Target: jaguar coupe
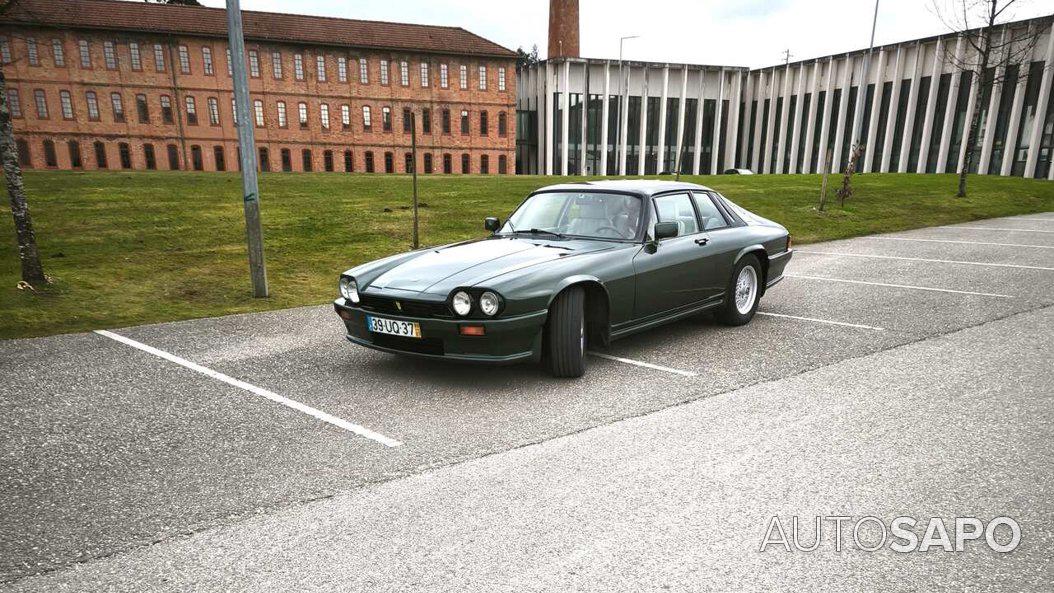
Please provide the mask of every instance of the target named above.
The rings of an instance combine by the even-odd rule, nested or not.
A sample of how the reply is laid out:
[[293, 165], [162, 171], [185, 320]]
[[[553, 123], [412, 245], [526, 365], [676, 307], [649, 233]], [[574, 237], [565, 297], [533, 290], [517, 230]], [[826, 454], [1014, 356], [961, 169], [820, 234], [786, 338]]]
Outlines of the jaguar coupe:
[[747, 211], [710, 188], [695, 184], [655, 180], [607, 180], [553, 185], [532, 192], [504, 222], [492, 216], [483, 221], [488, 237], [394, 255], [349, 269], [339, 277], [339, 297], [333, 303], [352, 343], [382, 351], [446, 360], [498, 363], [544, 360], [555, 377], [579, 377], [585, 372], [589, 346], [604, 347], [616, 339], [706, 311], [734, 327], [750, 322], [765, 291], [781, 280], [792, 254], [790, 234], [783, 226]]

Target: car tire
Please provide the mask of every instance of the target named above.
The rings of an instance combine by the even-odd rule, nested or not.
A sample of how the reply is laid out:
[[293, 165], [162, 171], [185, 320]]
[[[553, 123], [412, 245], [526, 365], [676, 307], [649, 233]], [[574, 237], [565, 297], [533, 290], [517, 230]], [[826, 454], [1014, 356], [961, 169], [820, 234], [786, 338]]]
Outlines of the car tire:
[[583, 288], [575, 286], [560, 293], [554, 301], [550, 309], [547, 327], [548, 356], [549, 370], [556, 377], [576, 378], [583, 376], [585, 369], [585, 314], [584, 310], [585, 292]]
[[733, 270], [725, 300], [717, 314], [718, 320], [728, 326], [741, 326], [750, 322], [757, 310], [761, 294], [761, 284], [764, 278], [758, 258], [753, 255], [745, 255], [737, 264]]

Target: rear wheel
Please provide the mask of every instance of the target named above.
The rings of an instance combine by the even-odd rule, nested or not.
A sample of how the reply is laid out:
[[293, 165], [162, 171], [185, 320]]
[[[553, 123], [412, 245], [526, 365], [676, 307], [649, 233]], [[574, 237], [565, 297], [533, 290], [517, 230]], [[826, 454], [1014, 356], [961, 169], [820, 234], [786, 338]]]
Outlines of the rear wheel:
[[554, 376], [573, 378], [583, 376], [585, 369], [585, 346], [586, 340], [584, 307], [585, 293], [583, 288], [576, 286], [564, 291], [557, 296], [550, 309], [547, 331], [548, 335], [548, 357], [549, 369]]
[[735, 326], [744, 325], [750, 321], [756, 312], [759, 300], [762, 275], [759, 260], [753, 255], [746, 255], [738, 263], [734, 269], [725, 301], [718, 315], [718, 319], [726, 325]]

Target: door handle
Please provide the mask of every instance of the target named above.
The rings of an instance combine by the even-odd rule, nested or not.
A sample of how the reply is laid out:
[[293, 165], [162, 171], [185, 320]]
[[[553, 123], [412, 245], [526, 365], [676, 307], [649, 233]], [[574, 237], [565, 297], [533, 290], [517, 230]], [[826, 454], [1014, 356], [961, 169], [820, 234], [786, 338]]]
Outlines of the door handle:
[[694, 240], [697, 245], [704, 246], [709, 243], [709, 238], [707, 237], [701, 237]]

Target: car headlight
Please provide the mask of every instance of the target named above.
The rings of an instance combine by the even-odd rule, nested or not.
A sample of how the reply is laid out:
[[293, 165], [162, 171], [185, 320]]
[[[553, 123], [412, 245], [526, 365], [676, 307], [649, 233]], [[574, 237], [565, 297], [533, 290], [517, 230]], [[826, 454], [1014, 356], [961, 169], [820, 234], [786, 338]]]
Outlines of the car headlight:
[[500, 297], [495, 292], [487, 291], [480, 296], [480, 310], [487, 316], [492, 316], [496, 315], [500, 307], [501, 301]]
[[456, 313], [461, 316], [466, 316], [470, 313], [472, 304], [471, 296], [466, 291], [458, 291], [453, 295], [452, 302], [452, 306], [455, 312]]
[[340, 292], [343, 297], [354, 304], [358, 304], [360, 300], [357, 283], [353, 278], [343, 277], [340, 279], [339, 286]]

